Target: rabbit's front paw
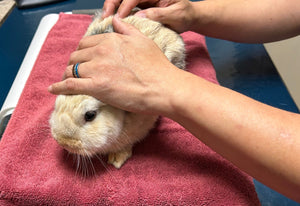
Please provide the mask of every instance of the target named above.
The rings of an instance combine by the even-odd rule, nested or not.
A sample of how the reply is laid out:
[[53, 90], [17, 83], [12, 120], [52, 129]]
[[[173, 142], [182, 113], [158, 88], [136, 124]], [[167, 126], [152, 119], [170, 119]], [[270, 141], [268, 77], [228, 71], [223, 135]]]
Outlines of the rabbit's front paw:
[[132, 156], [132, 147], [130, 147], [125, 150], [115, 153], [110, 153], [108, 156], [108, 163], [113, 165], [115, 168], [119, 169], [126, 161], [128, 159]]

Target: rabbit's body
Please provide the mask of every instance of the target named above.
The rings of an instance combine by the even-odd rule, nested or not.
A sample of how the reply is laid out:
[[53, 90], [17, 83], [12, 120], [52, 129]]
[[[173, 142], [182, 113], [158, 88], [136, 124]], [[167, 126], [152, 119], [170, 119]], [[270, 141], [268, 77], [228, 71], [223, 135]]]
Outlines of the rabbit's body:
[[[79, 154], [85, 156], [92, 156], [96, 154], [108, 154], [108, 162], [112, 164], [119, 169], [125, 161], [131, 156], [133, 144], [143, 139], [154, 125], [158, 117], [149, 115], [137, 114], [124, 111], [105, 104], [98, 100], [90, 96], [84, 95], [59, 95], [56, 100], [55, 107], [50, 119], [51, 132], [53, 136], [59, 144], [71, 153]], [[143, 33], [155, 42], [173, 64], [182, 69], [185, 69], [185, 53], [183, 39], [176, 33], [166, 28], [159, 23], [145, 18], [141, 18], [133, 16], [130, 16], [122, 20], [133, 25]], [[112, 23], [112, 16], [102, 20], [99, 14], [90, 25], [85, 35], [86, 36], [104, 33], [113, 32]]]

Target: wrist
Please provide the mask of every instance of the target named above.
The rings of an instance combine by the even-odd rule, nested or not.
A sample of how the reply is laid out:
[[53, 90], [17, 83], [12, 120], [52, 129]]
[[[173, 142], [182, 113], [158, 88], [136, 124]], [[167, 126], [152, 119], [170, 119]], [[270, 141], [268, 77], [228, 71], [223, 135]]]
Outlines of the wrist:
[[219, 16], [221, 13], [222, 9], [219, 8], [222, 7], [215, 2], [217, 1], [200, 1], [198, 2], [191, 2], [192, 8], [191, 26], [190, 30], [195, 32], [200, 33], [205, 35], [210, 33], [213, 25], [217, 24], [217, 20]]
[[[178, 109], [181, 107], [182, 103], [183, 94], [189, 92], [184, 88], [188, 86], [187, 82], [188, 82], [186, 77], [189, 73], [183, 70], [179, 69], [173, 65], [172, 66], [170, 72], [168, 72], [172, 75], [168, 75], [169, 77], [162, 82], [158, 89], [158, 95], [155, 97], [159, 97], [155, 103], [156, 106], [157, 104], [156, 113], [158, 114], [169, 118], [174, 120], [177, 118], [175, 118], [178, 114]], [[166, 69], [166, 67], [163, 68]]]
[[187, 107], [189, 107], [192, 102], [193, 95], [192, 93], [195, 89], [193, 87], [197, 81], [198, 77], [188, 72], [180, 70], [177, 74], [176, 82], [170, 85], [170, 91], [168, 91], [167, 106], [162, 115], [166, 116], [167, 117], [176, 121], [180, 120], [185, 115]]

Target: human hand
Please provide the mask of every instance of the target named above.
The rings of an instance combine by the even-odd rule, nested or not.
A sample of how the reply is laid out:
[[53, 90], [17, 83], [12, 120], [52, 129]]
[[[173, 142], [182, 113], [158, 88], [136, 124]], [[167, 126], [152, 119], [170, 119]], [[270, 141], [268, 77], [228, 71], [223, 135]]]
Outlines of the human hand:
[[163, 24], [180, 33], [189, 30], [193, 25], [195, 17], [195, 11], [191, 2], [187, 0], [122, 0], [124, 1], [118, 0], [106, 0], [103, 7], [104, 11], [102, 17], [104, 18], [114, 14], [114, 11], [118, 8], [117, 14], [118, 12], [119, 17], [123, 18], [130, 14], [131, 11], [134, 7], [139, 6], [142, 8], [149, 8], [140, 11], [135, 14], [141, 17], [146, 17], [152, 20], [161, 22]]
[[[172, 64], [169, 61], [153, 41], [145, 36], [132, 25], [123, 22], [116, 16], [113, 20], [113, 25], [117, 33], [109, 33], [90, 36], [86, 37], [80, 41], [78, 50], [71, 54], [69, 65], [66, 69], [63, 81], [54, 84], [49, 87], [49, 91], [54, 94], [86, 94], [95, 97], [103, 102], [131, 112], [137, 112], [157, 114], [162, 114], [169, 108], [169, 98], [174, 89], [173, 85], [176, 78], [176, 74], [181, 71]], [[72, 64], [80, 63], [78, 71], [81, 78], [72, 78]]]

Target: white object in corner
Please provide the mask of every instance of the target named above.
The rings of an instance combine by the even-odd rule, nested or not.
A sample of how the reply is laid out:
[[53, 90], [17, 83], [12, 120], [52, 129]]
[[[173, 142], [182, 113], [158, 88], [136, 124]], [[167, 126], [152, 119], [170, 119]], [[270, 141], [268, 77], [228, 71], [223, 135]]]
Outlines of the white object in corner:
[[2, 107], [0, 111], [0, 123], [4, 117], [8, 115], [12, 114], [17, 104], [22, 92], [28, 78], [34, 65], [39, 53], [48, 34], [51, 29], [55, 24], [59, 18], [59, 14], [49, 14], [44, 16], [41, 21], [35, 34], [27, 51], [19, 70], [15, 79], [6, 98]]
[[281, 41], [270, 43], [264, 44], [265, 47], [268, 53], [279, 73], [291, 95], [299, 110], [300, 110], [300, 53], [300, 35], [296, 36], [296, 37]]

